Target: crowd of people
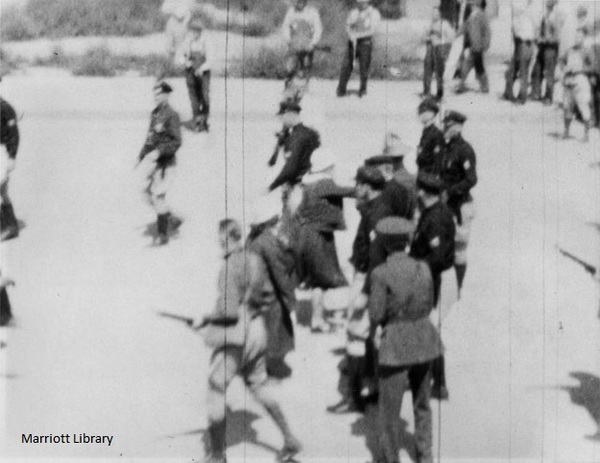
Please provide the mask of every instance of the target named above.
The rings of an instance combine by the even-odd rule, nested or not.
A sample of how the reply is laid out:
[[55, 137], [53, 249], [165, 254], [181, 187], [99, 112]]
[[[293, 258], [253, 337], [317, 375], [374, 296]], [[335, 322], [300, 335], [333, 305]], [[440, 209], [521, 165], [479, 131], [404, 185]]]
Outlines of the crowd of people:
[[[478, 182], [476, 151], [461, 135], [468, 116], [452, 110], [443, 111], [445, 65], [456, 36], [463, 36], [461, 64], [455, 66], [459, 79], [458, 94], [467, 90], [465, 81], [473, 67], [482, 92], [490, 92], [484, 59], [492, 38], [483, 0], [462, 3], [457, 25], [443, 18], [439, 7], [434, 8], [427, 37], [422, 100], [415, 111], [423, 126], [416, 159], [418, 170], [415, 176], [405, 168], [403, 159], [410, 149], [396, 132], [386, 133], [381, 151], [357, 167], [354, 186], [335, 183], [336, 158], [321, 142], [318, 129], [302, 123], [303, 100], [315, 50], [321, 41], [322, 27], [318, 11], [304, 0], [295, 0], [284, 20], [284, 35], [289, 44], [284, 97], [279, 110], [282, 125], [269, 166], [277, 166], [281, 155], [283, 166], [267, 189], [271, 192], [256, 201], [248, 237], [236, 219], [224, 217], [217, 229], [223, 254], [216, 309], [193, 322], [213, 351], [209, 370], [208, 427], [205, 438], [206, 462], [217, 463], [226, 461], [224, 401], [229, 383], [239, 374], [285, 438], [278, 461], [290, 461], [302, 449], [272, 391], [270, 378], [284, 379], [293, 374], [285, 356], [293, 350], [298, 289], [310, 292], [311, 334], [318, 337], [335, 330], [326, 315], [332, 310], [326, 295], [338, 294], [342, 300], [335, 309], [343, 312], [346, 323], [346, 358], [340, 376], [341, 401], [326, 410], [330, 413], [364, 412], [368, 406], [377, 408], [379, 441], [373, 450], [373, 462], [399, 462], [400, 411], [405, 390], [412, 390], [418, 463], [433, 462], [430, 399], [449, 400], [440, 327], [430, 315], [440, 306], [442, 275], [453, 268], [460, 297], [467, 271], [467, 250], [476, 208], [471, 192]], [[153, 166], [147, 185], [148, 199], [156, 212], [157, 244], [165, 246], [182, 221], [173, 215], [166, 199], [182, 141], [181, 126], [195, 132], [208, 132], [212, 49], [201, 22], [183, 10], [165, 8], [174, 39], [171, 49], [173, 65], [184, 68], [193, 118], [183, 123], [168, 101], [174, 88], [161, 77], [153, 88], [156, 104], [138, 161], [151, 157]], [[549, 0], [541, 26], [528, 19], [526, 8], [516, 15], [513, 29], [515, 52], [506, 75], [505, 99], [513, 101], [513, 82], [520, 79], [519, 103], [527, 101], [530, 65], [534, 62], [531, 98], [552, 102], [556, 62], [563, 63], [565, 135], [575, 115], [591, 127], [591, 91], [582, 28], [574, 46], [564, 51], [556, 40], [555, 0]], [[356, 61], [360, 72], [359, 96], [366, 96], [374, 33], [381, 16], [368, 0], [358, 0], [347, 20], [348, 41], [336, 94], [343, 98]], [[8, 194], [8, 180], [19, 144], [15, 111], [2, 99], [2, 240], [15, 237], [19, 230]], [[343, 205], [351, 199], [361, 216], [352, 247], [352, 278], [341, 270], [335, 233], [347, 229]], [[2, 325], [11, 317], [6, 287], [14, 282], [2, 278]], [[433, 75], [438, 85], [434, 96], [431, 91]]]

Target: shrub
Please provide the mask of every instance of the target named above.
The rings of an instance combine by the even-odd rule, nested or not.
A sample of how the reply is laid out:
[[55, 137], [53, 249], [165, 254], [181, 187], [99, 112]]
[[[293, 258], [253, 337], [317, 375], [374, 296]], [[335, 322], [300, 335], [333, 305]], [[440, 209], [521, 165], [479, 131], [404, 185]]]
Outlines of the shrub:
[[39, 33], [39, 31], [33, 20], [26, 15], [21, 7], [14, 5], [10, 5], [6, 7], [3, 7], [0, 17], [0, 37], [4, 40], [27, 40], [36, 37]]
[[12, 55], [2, 48], [0, 48], [0, 76], [4, 76], [10, 74], [15, 71], [20, 69], [23, 64], [23, 60], [19, 58]]

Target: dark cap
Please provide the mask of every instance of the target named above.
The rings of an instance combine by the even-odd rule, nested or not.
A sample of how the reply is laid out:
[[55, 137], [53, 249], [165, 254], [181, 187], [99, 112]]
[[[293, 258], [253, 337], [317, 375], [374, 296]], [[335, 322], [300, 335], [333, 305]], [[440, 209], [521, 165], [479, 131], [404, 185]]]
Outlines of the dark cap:
[[373, 189], [378, 190], [382, 190], [386, 183], [382, 173], [377, 169], [373, 167], [368, 166], [364, 167], [360, 167], [357, 171], [355, 179], [357, 183], [360, 183], [370, 185]]
[[436, 115], [439, 111], [439, 107], [436, 101], [432, 98], [426, 98], [419, 104], [418, 109], [418, 114], [421, 114], [428, 111], [432, 112]]
[[436, 195], [440, 194], [443, 189], [443, 184], [441, 180], [435, 175], [428, 173], [422, 172], [418, 174], [417, 181], [417, 187], [423, 190], [428, 193]]
[[371, 157], [365, 160], [365, 165], [369, 167], [373, 167], [384, 164], [392, 164], [394, 161], [395, 156], [385, 154], [383, 155], [379, 155]]
[[451, 110], [447, 110], [444, 115], [443, 122], [445, 125], [458, 124], [464, 124], [464, 123], [467, 119], [467, 117], [461, 113]]
[[287, 112], [294, 112], [298, 113], [302, 110], [301, 109], [300, 105], [295, 101], [291, 99], [287, 99], [283, 101], [280, 104], [279, 112], [276, 114], [281, 115]]
[[173, 89], [167, 82], [163, 81], [159, 82], [158, 81], [154, 87], [154, 90], [160, 93], [170, 93], [174, 90]]
[[406, 219], [398, 217], [387, 217], [382, 219], [377, 223], [375, 228], [377, 233], [381, 235], [388, 236], [408, 238], [414, 233], [415, 227], [413, 223]]

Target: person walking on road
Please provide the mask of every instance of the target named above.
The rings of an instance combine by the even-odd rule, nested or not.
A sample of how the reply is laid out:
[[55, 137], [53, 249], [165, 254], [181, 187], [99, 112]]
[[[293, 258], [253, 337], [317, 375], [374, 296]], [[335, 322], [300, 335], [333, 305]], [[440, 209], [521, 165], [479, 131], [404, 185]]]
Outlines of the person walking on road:
[[284, 19], [282, 28], [284, 37], [288, 46], [289, 52], [286, 61], [286, 87], [297, 71], [301, 70], [306, 77], [310, 78], [313, 61], [315, 46], [320, 42], [322, 35], [322, 25], [320, 15], [317, 9], [307, 5], [308, 0], [293, 0], [293, 6], [290, 7]]
[[168, 244], [171, 219], [171, 210], [166, 201], [166, 196], [172, 182], [175, 170], [176, 160], [176, 153], [182, 142], [179, 116], [169, 104], [169, 96], [173, 89], [167, 82], [158, 82], [154, 88], [154, 97], [156, 106], [152, 113], [146, 141], [139, 155], [138, 164], [142, 162], [150, 153], [155, 153], [154, 160], [155, 165], [148, 179], [149, 181], [146, 191], [150, 201], [157, 215], [157, 240], [159, 245]]
[[451, 49], [455, 36], [455, 31], [451, 24], [441, 17], [440, 6], [434, 6], [432, 10], [432, 20], [425, 37], [426, 47], [426, 53], [424, 63], [423, 86], [423, 98], [430, 97], [432, 78], [435, 74], [437, 87], [436, 90], [436, 100], [441, 101], [444, 94], [444, 80], [445, 64]]
[[190, 24], [190, 30], [186, 39], [182, 45], [182, 51], [185, 68], [186, 82], [192, 109], [192, 120], [189, 124], [189, 128], [193, 131], [200, 132], [209, 131], [208, 120], [210, 109], [210, 95], [209, 97], [212, 60], [212, 50], [202, 22], [196, 20]]
[[20, 141], [20, 137], [17, 120], [17, 116], [15, 111], [11, 104], [4, 99], [0, 97], [0, 185], [0, 239], [3, 241], [17, 237], [19, 233], [19, 227], [11, 199], [9, 195], [9, 181], [11, 174], [14, 169]]
[[[439, 308], [438, 315], [438, 329], [441, 330], [441, 309], [438, 304], [441, 296], [442, 273], [452, 267], [454, 263], [455, 233], [456, 233], [453, 215], [446, 205], [441, 201], [440, 197], [443, 187], [442, 183], [437, 176], [423, 172], [419, 174], [417, 182], [422, 209], [410, 251], [410, 256], [418, 260], [424, 260], [429, 266], [432, 275], [434, 294], [433, 302], [434, 306]], [[447, 400], [449, 396], [446, 382], [445, 369], [445, 360], [443, 354], [432, 362], [432, 368], [433, 382], [431, 396], [439, 400]]]
[[506, 87], [502, 98], [512, 102], [515, 101], [513, 86], [516, 79], [519, 78], [520, 84], [519, 95], [516, 102], [522, 105], [526, 103], [529, 89], [529, 72], [535, 49], [536, 28], [530, 7], [530, 1], [526, 7], [522, 5], [513, 7], [513, 37], [514, 49], [511, 61], [505, 75]]
[[350, 11], [346, 24], [346, 30], [349, 38], [347, 47], [347, 51], [343, 59], [337, 91], [337, 97], [345, 96], [347, 91], [347, 85], [353, 70], [356, 61], [358, 61], [360, 77], [359, 97], [364, 96], [367, 92], [367, 84], [370, 68], [373, 45], [373, 37], [381, 18], [379, 11], [370, 4], [370, 0], [357, 0], [357, 4], [355, 8]]
[[476, 156], [472, 147], [462, 136], [462, 129], [467, 117], [457, 111], [446, 111], [443, 122], [445, 142], [442, 148], [440, 177], [443, 183], [444, 190], [442, 195], [447, 205], [454, 215], [456, 226], [454, 267], [456, 273], [459, 299], [467, 269], [467, 251], [472, 222], [475, 215], [475, 206], [470, 191], [477, 184], [476, 161]]
[[490, 47], [491, 39], [491, 32], [489, 20], [482, 6], [482, 0], [470, 0], [473, 9], [460, 32], [465, 34], [465, 51], [466, 55], [461, 72], [461, 79], [456, 92], [463, 93], [467, 91], [466, 80], [471, 70], [475, 67], [475, 73], [480, 85], [481, 92], [485, 93], [489, 93], [489, 84], [484, 62], [485, 54]]
[[423, 172], [437, 174], [439, 173], [441, 161], [441, 153], [444, 143], [444, 134], [436, 124], [436, 118], [439, 112], [439, 107], [436, 101], [430, 98], [422, 101], [418, 107], [418, 116], [424, 128], [417, 149], [417, 155], [416, 162], [419, 173]]
[[272, 194], [261, 198], [255, 206], [251, 220], [251, 229], [247, 242], [248, 249], [262, 258], [266, 266], [272, 286], [271, 295], [268, 299], [271, 307], [265, 315], [268, 337], [268, 344], [266, 356], [269, 375], [278, 378], [285, 378], [290, 376], [292, 372], [290, 367], [285, 362], [285, 356], [295, 348], [294, 329], [291, 313], [296, 310], [296, 301], [295, 290], [298, 285], [296, 255], [289, 235], [284, 231], [282, 221], [282, 207], [280, 199]]
[[432, 421], [430, 405], [431, 371], [431, 361], [442, 354], [443, 348], [438, 331], [428, 318], [433, 308], [433, 283], [428, 265], [407, 255], [406, 251], [415, 227], [410, 221], [395, 217], [390, 217], [378, 222], [376, 230], [385, 250], [386, 260], [373, 270], [370, 282], [370, 292], [368, 307], [372, 331], [381, 326], [382, 332], [378, 358], [379, 372], [379, 444], [375, 450], [374, 462], [398, 463], [399, 459], [401, 427], [400, 413], [404, 393], [409, 387], [412, 393], [415, 422], [416, 461], [423, 463], [433, 463], [432, 448]]
[[219, 223], [219, 239], [224, 259], [218, 281], [219, 295], [215, 310], [210, 315], [202, 317], [193, 325], [197, 329], [206, 326], [205, 341], [213, 350], [210, 363], [208, 381], [208, 427], [205, 437], [205, 463], [226, 463], [226, 400], [228, 387], [236, 376], [241, 376], [256, 401], [264, 408], [284, 437], [284, 445], [277, 457], [277, 461], [288, 461], [301, 450], [301, 443], [292, 433], [285, 415], [268, 384], [266, 356], [267, 350], [267, 334], [264, 315], [274, 308], [268, 299], [272, 292], [272, 285], [266, 264], [259, 255], [244, 248], [241, 239], [242, 233], [239, 224], [230, 218]]

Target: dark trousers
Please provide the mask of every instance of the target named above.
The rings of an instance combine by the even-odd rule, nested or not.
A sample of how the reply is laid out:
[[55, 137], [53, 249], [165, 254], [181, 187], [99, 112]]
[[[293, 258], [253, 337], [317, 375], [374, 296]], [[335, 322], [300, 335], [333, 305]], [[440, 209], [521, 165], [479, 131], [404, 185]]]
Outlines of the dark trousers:
[[0, 291], [0, 326], [5, 325], [12, 317], [11, 307], [7, 291], [4, 286]]
[[365, 356], [360, 357], [347, 355], [345, 359], [345, 366], [341, 374], [338, 387], [339, 391], [347, 402], [353, 403], [358, 409], [363, 409], [364, 405], [364, 401], [361, 396], [361, 392], [363, 385], [363, 381], [365, 374]]
[[344, 57], [342, 64], [338, 86], [338, 94], [342, 94], [346, 93], [347, 85], [353, 70], [355, 61], [358, 61], [360, 77], [360, 90], [362, 91], [366, 90], [371, 61], [372, 51], [372, 42], [371, 38], [364, 38], [357, 41], [355, 50], [352, 41], [348, 42], [347, 52]]
[[292, 80], [292, 79], [298, 72], [302, 72], [307, 79], [312, 68], [314, 52], [312, 51], [296, 51], [298, 52], [291, 51], [286, 61], [286, 83]]
[[600, 127], [600, 74], [594, 74], [590, 79], [592, 86], [593, 115], [593, 119], [596, 127]]
[[417, 461], [427, 462], [432, 460], [432, 422], [430, 404], [430, 391], [431, 377], [429, 362], [401, 367], [390, 367], [380, 366], [379, 371], [379, 429], [381, 454], [375, 457], [387, 463], [395, 463], [399, 461], [401, 426], [400, 414], [403, 397], [406, 390], [410, 389], [412, 393], [415, 422], [415, 441], [417, 452]]
[[524, 102], [527, 98], [529, 83], [529, 67], [533, 56], [534, 46], [533, 41], [524, 41], [515, 37], [514, 42], [514, 52], [510, 63], [505, 75], [506, 85], [504, 96], [506, 99], [513, 100], [514, 96], [513, 89], [515, 80], [519, 77], [520, 85], [519, 95], [518, 99]]
[[443, 91], [445, 64], [449, 54], [452, 44], [437, 45], [435, 46], [428, 43], [424, 63], [423, 88], [424, 95], [429, 95], [431, 90], [432, 77], [435, 74], [437, 86], [437, 96], [441, 98], [443, 95]]
[[186, 82], [192, 109], [193, 118], [195, 119], [203, 115], [206, 120], [208, 118], [210, 105], [209, 104], [210, 71], [204, 71], [200, 77], [196, 75], [193, 69], [189, 68], [186, 71]]
[[542, 83], [545, 79], [546, 85], [544, 98], [552, 100], [553, 96], [553, 90], [555, 82], [555, 72], [557, 64], [558, 54], [558, 44], [539, 44], [537, 57], [532, 72], [532, 89], [531, 94], [532, 98], [537, 99], [541, 98], [542, 94]]
[[478, 52], [470, 50], [469, 56], [464, 59], [461, 71], [461, 83], [463, 86], [470, 72], [474, 67], [476, 76], [480, 84], [482, 91], [486, 92], [489, 90], [484, 61], [484, 51]]

